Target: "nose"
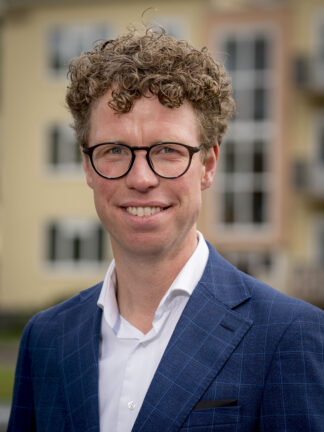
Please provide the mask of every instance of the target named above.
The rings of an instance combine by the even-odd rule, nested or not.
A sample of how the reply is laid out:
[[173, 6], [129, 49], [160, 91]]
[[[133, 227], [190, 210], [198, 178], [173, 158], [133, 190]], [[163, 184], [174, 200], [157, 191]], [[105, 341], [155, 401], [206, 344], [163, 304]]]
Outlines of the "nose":
[[126, 180], [126, 184], [129, 188], [136, 189], [142, 192], [144, 192], [149, 189], [155, 187], [159, 184], [159, 177], [154, 173], [150, 167], [146, 158], [146, 151], [140, 150], [136, 152], [136, 156], [133, 165], [131, 169], [125, 178]]

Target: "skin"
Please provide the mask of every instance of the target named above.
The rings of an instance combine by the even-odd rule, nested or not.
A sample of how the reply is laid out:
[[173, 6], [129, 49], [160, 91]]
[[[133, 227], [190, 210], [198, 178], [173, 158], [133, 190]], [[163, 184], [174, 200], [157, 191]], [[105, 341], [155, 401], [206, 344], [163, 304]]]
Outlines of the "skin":
[[[196, 223], [201, 207], [201, 192], [210, 186], [214, 177], [219, 147], [215, 145], [208, 153], [203, 162], [199, 153], [193, 156], [190, 168], [182, 177], [175, 179], [163, 179], [153, 173], [147, 163], [145, 151], [137, 151], [134, 164], [130, 172], [122, 179], [110, 180], [102, 178], [94, 171], [88, 158], [83, 155], [83, 162], [87, 183], [93, 191], [96, 210], [103, 225], [109, 233], [116, 264], [118, 287], [117, 299], [121, 315], [144, 333], [150, 330], [155, 311], [162, 297], [197, 246]], [[199, 147], [197, 120], [192, 107], [187, 101], [179, 108], [170, 109], [160, 104], [156, 97], [143, 97], [136, 101], [131, 111], [125, 114], [117, 114], [106, 104], [110, 99], [110, 91], [93, 104], [90, 120], [89, 147], [104, 142], [119, 142], [134, 146], [150, 146], [159, 142], [171, 141]], [[157, 207], [162, 210], [148, 216], [135, 216], [128, 211], [129, 207]]]

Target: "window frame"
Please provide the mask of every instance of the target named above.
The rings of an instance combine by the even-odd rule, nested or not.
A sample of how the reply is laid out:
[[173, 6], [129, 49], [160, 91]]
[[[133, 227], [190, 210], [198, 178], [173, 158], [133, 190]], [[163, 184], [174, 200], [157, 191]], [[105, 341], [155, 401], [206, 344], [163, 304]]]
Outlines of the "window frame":
[[314, 69], [313, 76], [315, 88], [324, 88], [324, 6], [316, 8], [314, 13], [312, 26], [313, 34], [314, 60]]
[[[284, 182], [284, 170], [287, 164], [285, 151], [282, 144], [285, 140], [286, 135], [285, 118], [285, 107], [287, 95], [287, 89], [284, 84], [287, 71], [287, 58], [286, 54], [287, 44], [287, 16], [282, 12], [274, 12], [267, 14], [261, 12], [255, 13], [251, 12], [242, 17], [235, 14], [229, 14], [222, 17], [210, 17], [209, 22], [209, 30], [208, 34], [209, 46], [216, 58], [222, 58], [220, 39], [225, 33], [248, 32], [252, 30], [254, 34], [266, 31], [272, 33], [273, 45], [273, 63], [275, 96], [272, 104], [270, 117], [273, 121], [274, 127], [270, 140], [271, 156], [269, 160], [269, 169], [272, 174], [271, 183], [271, 192], [269, 196], [269, 222], [261, 230], [259, 225], [253, 226], [238, 226], [234, 231], [233, 226], [226, 227], [221, 222], [219, 211], [220, 204], [219, 165], [217, 171], [213, 186], [206, 196], [204, 207], [204, 213], [201, 219], [206, 228], [209, 237], [217, 247], [245, 247], [252, 250], [256, 245], [266, 247], [280, 244], [284, 237], [283, 231], [284, 221], [285, 196], [287, 192], [287, 187]], [[225, 137], [225, 141], [235, 132], [231, 123]], [[219, 152], [222, 156], [222, 147]]]
[[[166, 34], [173, 36], [177, 39], [180, 40], [184, 39], [185, 41], [188, 37], [188, 26], [187, 22], [183, 16], [179, 15], [166, 15], [158, 15], [154, 20], [153, 24], [157, 26], [162, 26], [166, 30]], [[176, 29], [176, 31], [172, 30]], [[170, 31], [171, 28], [171, 33]]]
[[[67, 121], [62, 120], [60, 121], [52, 121], [47, 124], [44, 130], [44, 145], [45, 147], [43, 164], [46, 168], [46, 173], [56, 178], [76, 177], [81, 179], [83, 175], [82, 162], [82, 154], [76, 139], [72, 128]], [[55, 145], [52, 141], [52, 134], [54, 133], [55, 129], [59, 135], [64, 138], [61, 140], [59, 139], [57, 143], [58, 147], [56, 150], [58, 160], [56, 164], [51, 162], [53, 150], [52, 146]], [[65, 163], [62, 157], [64, 154], [64, 150], [66, 155], [73, 154], [74, 152], [79, 154], [79, 161], [76, 157], [73, 162], [73, 157]], [[74, 146], [69, 150], [67, 151], [63, 148], [70, 145]]]
[[[43, 261], [47, 271], [61, 272], [80, 272], [105, 268], [111, 254], [110, 250], [109, 237], [107, 233], [99, 222], [95, 219], [75, 218], [66, 218], [60, 217], [47, 220], [43, 227]], [[93, 254], [100, 253], [102, 257], [100, 260], [92, 259], [87, 259], [86, 253], [90, 251], [87, 243], [89, 239], [93, 241], [92, 248], [97, 250]], [[50, 243], [52, 241], [50, 231], [55, 226], [60, 237], [56, 237], [56, 242], [63, 240], [63, 243], [54, 245]], [[80, 258], [74, 259], [74, 244], [76, 238], [81, 239], [79, 247]], [[50, 256], [53, 252], [53, 248], [57, 248], [56, 253], [59, 258], [51, 259]], [[93, 240], [92, 235], [100, 231], [101, 239]], [[99, 247], [102, 248], [101, 252], [97, 252]], [[102, 243], [101, 246], [97, 243], [97, 240]], [[83, 234], [88, 232], [88, 237]], [[62, 255], [67, 254], [67, 259]], [[67, 236], [61, 235], [66, 232]]]
[[[79, 42], [81, 51], [90, 50], [96, 42], [103, 38], [108, 39], [114, 36], [114, 28], [111, 23], [103, 20], [89, 20], [79, 19], [72, 21], [63, 21], [63, 20], [52, 22], [46, 27], [44, 40], [45, 40], [45, 68], [49, 76], [55, 79], [66, 79], [68, 62], [73, 58], [81, 54], [80, 50], [75, 49], [70, 47], [70, 52], [66, 55], [66, 59], [62, 63], [67, 62], [65, 66], [54, 68], [52, 66], [52, 60], [55, 56], [54, 44], [52, 41], [55, 31], [68, 33], [60, 37], [61, 39], [70, 40], [77, 40], [77, 32], [81, 34], [82, 41]], [[86, 35], [87, 30], [95, 32], [98, 27], [105, 29], [103, 36], [95, 36], [91, 37]], [[69, 36], [69, 32], [74, 32], [73, 37]], [[68, 44], [65, 45], [65, 50], [68, 51]], [[65, 57], [61, 55], [60, 57]]]

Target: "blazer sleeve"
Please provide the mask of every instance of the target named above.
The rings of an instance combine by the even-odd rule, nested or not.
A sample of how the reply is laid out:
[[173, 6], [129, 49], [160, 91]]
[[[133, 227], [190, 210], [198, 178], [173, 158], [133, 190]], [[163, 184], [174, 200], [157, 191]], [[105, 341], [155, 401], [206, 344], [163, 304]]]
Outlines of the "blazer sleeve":
[[30, 352], [30, 336], [34, 318], [28, 322], [25, 328], [21, 339], [16, 369], [14, 387], [11, 411], [8, 426], [8, 432], [27, 432], [36, 431], [34, 411], [34, 403], [32, 382]]
[[324, 432], [324, 314], [321, 310], [305, 305], [306, 313], [300, 314], [288, 327], [282, 336], [273, 357], [265, 379], [265, 383], [260, 418], [260, 432], [269, 432], [283, 430], [287, 432], [305, 431]]

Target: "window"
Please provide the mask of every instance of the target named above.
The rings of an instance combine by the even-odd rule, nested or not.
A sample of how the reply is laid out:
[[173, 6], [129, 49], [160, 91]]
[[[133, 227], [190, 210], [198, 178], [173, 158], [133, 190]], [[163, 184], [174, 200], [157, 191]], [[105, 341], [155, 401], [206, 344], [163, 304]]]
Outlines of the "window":
[[244, 272], [254, 277], [258, 277], [262, 276], [269, 275], [273, 269], [274, 265], [274, 260], [272, 254], [269, 252], [263, 252], [241, 251], [231, 251], [233, 252], [223, 253], [223, 256], [239, 269]]
[[103, 228], [99, 223], [80, 220], [65, 220], [63, 221], [54, 221], [47, 226], [46, 232], [47, 262], [54, 266], [67, 267], [76, 267], [88, 265], [95, 265], [102, 264], [106, 258], [106, 251], [107, 247], [106, 243], [106, 235]]
[[186, 28], [186, 24], [184, 18], [179, 16], [161, 16], [156, 19], [156, 20], [155, 24], [163, 27], [168, 35], [175, 37], [177, 39], [185, 39], [186, 37], [187, 30]]
[[314, 150], [310, 166], [310, 170], [308, 174], [311, 190], [320, 197], [324, 196], [324, 110], [320, 110], [314, 113], [314, 133], [315, 131]]
[[320, 210], [313, 214], [310, 220], [309, 229], [309, 241], [308, 245], [310, 253], [310, 262], [312, 267], [317, 267], [324, 271], [324, 212]]
[[227, 140], [222, 149], [223, 154], [222, 156], [220, 180], [221, 196], [221, 219], [223, 224], [232, 225], [244, 226], [265, 224], [268, 220], [268, 207], [269, 172], [267, 152], [267, 141], [260, 139], [251, 140], [237, 139]]
[[47, 163], [51, 170], [57, 173], [60, 172], [81, 172], [81, 162], [82, 160], [79, 146], [75, 138], [73, 129], [67, 125], [63, 124], [54, 124], [48, 128], [47, 137], [47, 143], [48, 147], [47, 152]]
[[317, 244], [317, 260], [319, 265], [323, 268], [324, 262], [324, 223], [322, 223], [322, 224], [318, 231]]
[[49, 58], [48, 56], [49, 68], [57, 75], [65, 75], [69, 61], [74, 57], [80, 55], [82, 51], [90, 50], [93, 46], [93, 44], [101, 39], [106, 39], [111, 36], [111, 32], [108, 31], [107, 25], [103, 23], [89, 24], [80, 24], [57, 25], [51, 28], [49, 32]]
[[322, 9], [317, 11], [315, 18], [315, 23], [314, 27], [315, 35], [315, 82], [318, 86], [323, 87], [324, 85], [324, 9]]
[[269, 30], [251, 29], [247, 31], [237, 31], [229, 32], [224, 36], [221, 51], [226, 54], [224, 61], [232, 78], [234, 95], [236, 106], [236, 114], [230, 126], [220, 152], [220, 170], [218, 184], [220, 195], [219, 222], [223, 230], [229, 229], [248, 230], [259, 228], [267, 228], [270, 222], [270, 202], [271, 186], [270, 151], [273, 138], [273, 123], [271, 109], [273, 102], [274, 73], [272, 63], [273, 36]]
[[[315, 120], [316, 139], [315, 140], [315, 160], [323, 172], [324, 172], [324, 111], [320, 111], [316, 113]], [[324, 189], [324, 183], [322, 186], [323, 186]]]

